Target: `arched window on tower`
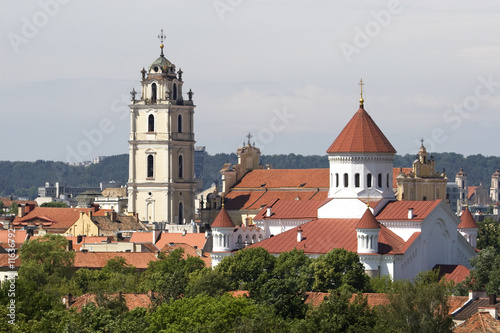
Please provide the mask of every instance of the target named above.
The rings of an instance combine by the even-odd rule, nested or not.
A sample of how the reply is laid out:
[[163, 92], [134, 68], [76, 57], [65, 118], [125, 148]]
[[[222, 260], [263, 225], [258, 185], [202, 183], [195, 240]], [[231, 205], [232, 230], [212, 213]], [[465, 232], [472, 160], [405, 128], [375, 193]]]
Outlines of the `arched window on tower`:
[[148, 117], [148, 132], [154, 132], [155, 130], [155, 120], [153, 115], [151, 113]]
[[183, 203], [181, 202], [179, 203], [179, 207], [178, 218], [179, 224], [184, 224], [184, 218]]
[[337, 189], [339, 186], [339, 174], [337, 173], [335, 174], [336, 184]]
[[344, 187], [348, 187], [348, 174], [346, 173], [344, 173]]
[[173, 100], [177, 100], [177, 84], [174, 83], [173, 86]]
[[182, 116], [180, 113], [177, 118], [177, 129], [178, 133], [182, 133]]
[[151, 87], [151, 99], [152, 103], [156, 103], [157, 97], [157, 87], [156, 83], [153, 83]]
[[358, 187], [356, 188], [360, 187], [360, 175], [361, 174], [357, 173], [355, 175], [355, 187]]
[[179, 167], [178, 165], [179, 173], [178, 171], [179, 177], [179, 178], [183, 178], [183, 156], [181, 155], [180, 154], [178, 159], [179, 163]]
[[390, 187], [389, 182], [389, 174], [386, 174], [386, 187], [389, 188]]
[[367, 175], [367, 187], [370, 188], [372, 187], [372, 175], [373, 174], [369, 173]]
[[380, 172], [378, 175], [378, 188], [382, 188], [382, 175]]
[[153, 178], [154, 176], [154, 159], [153, 155], [148, 155], [147, 158], [147, 178]]

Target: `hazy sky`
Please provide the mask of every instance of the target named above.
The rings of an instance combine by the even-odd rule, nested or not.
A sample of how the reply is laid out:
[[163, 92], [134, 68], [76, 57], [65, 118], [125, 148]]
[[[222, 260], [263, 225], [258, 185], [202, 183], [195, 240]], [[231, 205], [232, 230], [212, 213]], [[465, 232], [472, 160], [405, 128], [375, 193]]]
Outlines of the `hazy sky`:
[[249, 131], [264, 154], [323, 154], [358, 108], [360, 77], [364, 82], [365, 108], [400, 154], [417, 153], [420, 138], [424, 138], [429, 151], [465, 154], [500, 155], [497, 138], [500, 125], [500, 4], [496, 1], [266, 1], [246, 0], [160, 1], [0, 0], [0, 100], [2, 107], [0, 122], [0, 160], [89, 160], [96, 156], [128, 153], [130, 90], [140, 88], [140, 70], [150, 65], [159, 55], [158, 33], [164, 28], [166, 57], [184, 72], [184, 89], [194, 91], [196, 145], [206, 146], [208, 153], [233, 152], [243, 143]]

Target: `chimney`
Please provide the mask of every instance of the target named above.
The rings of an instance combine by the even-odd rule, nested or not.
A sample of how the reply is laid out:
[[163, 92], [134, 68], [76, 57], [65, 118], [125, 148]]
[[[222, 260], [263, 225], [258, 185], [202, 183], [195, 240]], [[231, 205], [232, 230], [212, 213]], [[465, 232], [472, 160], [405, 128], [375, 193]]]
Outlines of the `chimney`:
[[302, 230], [300, 226], [297, 229], [297, 242], [301, 242], [303, 240], [302, 235]]
[[408, 208], [408, 219], [411, 219], [409, 220], [413, 219], [414, 215], [414, 209], [412, 208]]
[[187, 232], [186, 229], [183, 229], [182, 234], [182, 236], [185, 236]]
[[110, 212], [110, 218], [112, 222], [116, 222], [117, 220], [117, 212], [115, 212], [114, 210]]
[[469, 292], [469, 300], [475, 300], [479, 298], [485, 298], [487, 296], [485, 291], [480, 291], [472, 290], [470, 291]]
[[24, 209], [25, 205], [23, 204], [18, 204], [18, 217], [20, 217], [20, 218], [24, 216]]
[[495, 305], [496, 303], [496, 294], [489, 294], [488, 297], [489, 301], [488, 305]]
[[247, 227], [249, 226], [249, 222], [250, 218], [247, 216], [244, 220], [244, 226]]
[[73, 303], [74, 303], [72, 294], [69, 293], [69, 294], [64, 295], [62, 298], [62, 302], [65, 306], [67, 310]]
[[272, 207], [267, 207], [266, 216], [266, 217], [270, 217], [272, 214]]
[[148, 290], [148, 293], [147, 294], [150, 300], [152, 300], [156, 297], [154, 297], [154, 293], [153, 290]]

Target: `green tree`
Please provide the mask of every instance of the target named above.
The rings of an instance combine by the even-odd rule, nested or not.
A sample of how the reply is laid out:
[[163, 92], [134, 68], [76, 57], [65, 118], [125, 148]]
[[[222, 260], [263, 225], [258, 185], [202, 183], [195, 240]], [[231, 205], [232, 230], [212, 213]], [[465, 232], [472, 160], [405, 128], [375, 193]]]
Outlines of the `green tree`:
[[367, 299], [361, 295], [357, 295], [351, 303], [352, 294], [345, 291], [339, 294], [335, 293], [326, 298], [320, 305], [312, 309], [305, 319], [297, 322], [292, 329], [292, 332], [309, 332], [313, 333], [318, 332], [369, 332], [373, 331], [377, 323], [377, 319], [375, 311], [371, 309], [367, 302]]
[[160, 260], [150, 262], [144, 275], [144, 279], [141, 285], [143, 290], [151, 290], [155, 292], [157, 296], [154, 301], [156, 305], [179, 298], [183, 295], [189, 282], [189, 275], [204, 268], [205, 264], [200, 258], [188, 256], [185, 260], [183, 257], [185, 252], [182, 248], [178, 248], [166, 255], [162, 252], [159, 256]]
[[478, 223], [479, 229], [478, 231], [477, 246], [480, 249], [484, 249], [490, 246], [496, 249], [500, 249], [500, 224], [491, 218], [487, 218], [483, 221]]
[[359, 257], [356, 253], [348, 251], [344, 249], [333, 249], [333, 250], [315, 259], [311, 265], [313, 272], [313, 290], [325, 292], [341, 288], [351, 291], [349, 292], [364, 291], [369, 285], [369, 278], [364, 271], [364, 265], [360, 262]]
[[390, 304], [386, 306], [379, 306], [377, 310], [379, 317], [377, 325], [377, 330], [387, 332], [403, 332], [414, 333], [426, 332], [431, 333], [450, 332], [453, 325], [452, 317], [449, 314], [448, 297], [447, 292], [449, 287], [444, 280], [438, 282], [438, 272], [436, 271], [423, 272], [418, 275], [413, 283], [409, 281], [404, 281], [393, 284], [393, 291], [388, 295]]
[[230, 280], [232, 290], [247, 290], [255, 287], [253, 286], [258, 280], [260, 276], [263, 281], [261, 275], [265, 274], [269, 276], [273, 270], [276, 259], [263, 248], [259, 247], [255, 248], [249, 248], [238, 251], [234, 256], [230, 256], [225, 258], [217, 265], [215, 269]]
[[473, 267], [468, 276], [462, 284], [467, 287], [468, 290], [484, 290], [490, 293], [500, 293], [500, 249], [496, 249], [493, 247], [487, 247], [479, 252], [478, 255], [470, 260]]
[[174, 333], [183, 332], [234, 332], [235, 327], [238, 327], [240, 322], [246, 318], [255, 318], [258, 308], [251, 299], [240, 297], [236, 298], [228, 294], [215, 298], [205, 295], [200, 295], [193, 298], [184, 298], [178, 299], [170, 303], [165, 303], [159, 306], [149, 317], [150, 327], [150, 332], [170, 332]]
[[282, 252], [276, 259], [273, 271], [273, 276], [278, 279], [298, 279], [299, 287], [304, 291], [311, 291], [313, 280], [313, 274], [311, 266], [312, 259], [306, 255], [303, 250], [298, 250], [294, 248], [293, 250], [286, 252]]
[[0, 213], [3, 213], [4, 211], [5, 206], [3, 201], [0, 200]]
[[16, 201], [13, 201], [9, 208], [9, 213], [17, 215], [18, 213], [18, 205]]
[[194, 297], [198, 295], [208, 295], [213, 297], [220, 296], [226, 292], [230, 290], [230, 281], [227, 277], [222, 275], [220, 272], [208, 267], [206, 267], [198, 271], [191, 274], [188, 285], [186, 289], [185, 296], [188, 297]]

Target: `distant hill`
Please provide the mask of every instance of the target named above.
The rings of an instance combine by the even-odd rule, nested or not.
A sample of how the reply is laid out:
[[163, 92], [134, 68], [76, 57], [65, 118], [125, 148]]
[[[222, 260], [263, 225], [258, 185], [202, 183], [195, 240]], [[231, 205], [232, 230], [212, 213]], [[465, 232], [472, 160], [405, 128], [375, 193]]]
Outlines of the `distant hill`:
[[[36, 190], [47, 182], [65, 181], [71, 186], [87, 186], [98, 187], [100, 182], [114, 180], [125, 184], [128, 179], [128, 154], [109, 156], [99, 163], [88, 166], [71, 166], [61, 162], [45, 161], [39, 160], [35, 162], [18, 162], [0, 161], [0, 196], [6, 196], [11, 195], [34, 198], [38, 195]], [[446, 169], [449, 180], [453, 182], [457, 172], [462, 166], [467, 174], [469, 185], [478, 185], [482, 183], [489, 186], [492, 174], [500, 165], [500, 157], [477, 155], [465, 156], [455, 153], [433, 153], [438, 170]], [[295, 169], [310, 168], [328, 168], [328, 156], [312, 155], [308, 156], [289, 154], [287, 155], [262, 155], [261, 164], [269, 164], [276, 168], [282, 169], [287, 168]], [[221, 179], [220, 170], [225, 163], [237, 163], [237, 157], [235, 153], [228, 154], [220, 153], [213, 155], [205, 153], [203, 176], [205, 189]], [[407, 154], [403, 156], [396, 154], [394, 167], [410, 167], [416, 156]]]

